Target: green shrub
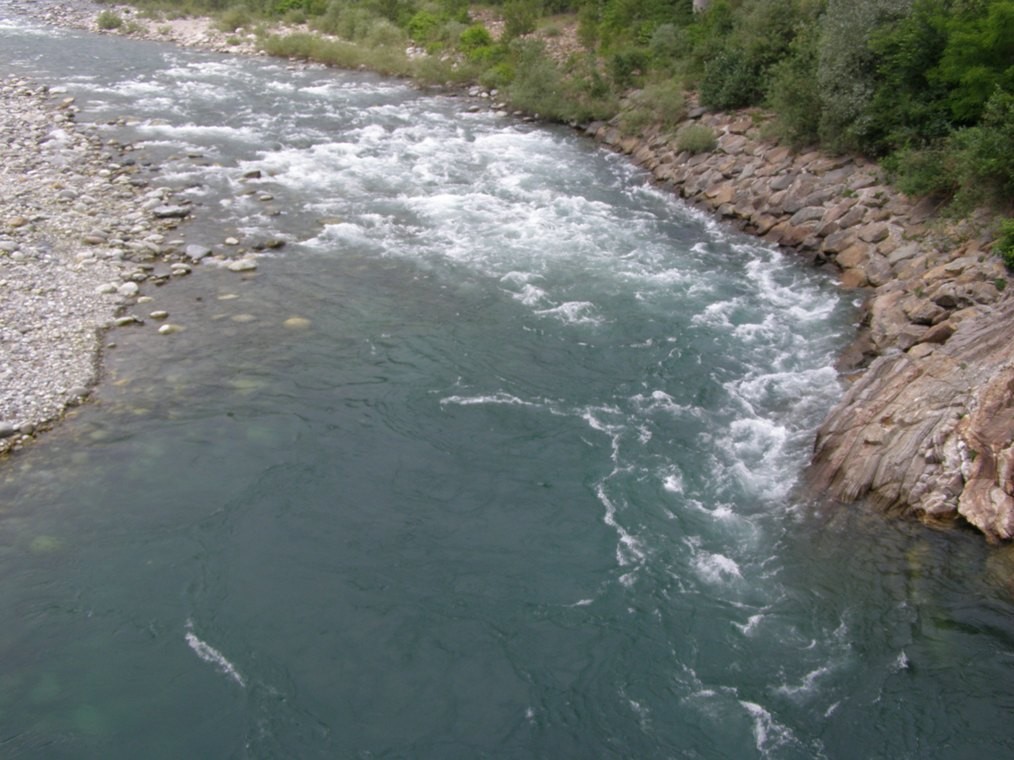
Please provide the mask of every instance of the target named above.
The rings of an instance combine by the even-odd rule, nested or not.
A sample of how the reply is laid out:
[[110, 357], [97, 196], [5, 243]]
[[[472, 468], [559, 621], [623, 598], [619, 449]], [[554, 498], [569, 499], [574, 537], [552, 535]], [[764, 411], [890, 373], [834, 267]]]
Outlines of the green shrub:
[[478, 23], [470, 26], [461, 33], [458, 41], [459, 47], [463, 52], [468, 53], [477, 49], [492, 46], [494, 41], [491, 35], [484, 25]]
[[628, 100], [628, 106], [620, 115], [620, 126], [626, 133], [636, 133], [648, 126], [656, 124], [668, 128], [673, 127], [686, 117], [686, 106], [682, 90], [675, 80], [665, 80], [660, 82], [651, 84], [631, 95]]
[[911, 196], [951, 196], [959, 189], [959, 182], [955, 174], [950, 150], [944, 140], [921, 148], [901, 148], [884, 159], [882, 163], [892, 183], [903, 192]]
[[542, 44], [530, 41], [516, 41], [511, 45], [515, 64], [514, 77], [509, 87], [508, 96], [512, 103], [524, 110], [534, 114], [539, 114], [549, 119], [565, 120], [567, 111], [564, 95], [564, 85], [562, 73], [550, 59], [545, 57]]
[[97, 16], [97, 25], [99, 29], [106, 30], [114, 30], [120, 28], [123, 24], [123, 19], [117, 14], [110, 10], [104, 10]]
[[349, 0], [331, 0], [326, 7], [324, 13], [314, 18], [310, 25], [315, 29], [322, 32], [340, 37], [346, 40], [360, 40], [366, 36], [377, 20], [384, 17], [367, 7], [354, 3]]
[[265, 36], [261, 41], [261, 45], [265, 52], [271, 55], [309, 60], [348, 69], [355, 69], [361, 66], [383, 74], [404, 76], [413, 73], [413, 67], [406, 57], [403, 50], [397, 47], [369, 47], [342, 40], [325, 39], [311, 33], [295, 33], [287, 35]]
[[407, 36], [404, 30], [385, 18], [375, 18], [363, 31], [362, 40], [368, 47], [403, 47], [407, 41]]
[[508, 87], [513, 80], [515, 75], [514, 67], [510, 62], [504, 61], [492, 66], [481, 73], [479, 77], [479, 83], [487, 89], [493, 89], [502, 90]]
[[994, 245], [995, 252], [1000, 256], [1008, 270], [1014, 271], [1014, 218], [1009, 218], [1001, 222], [999, 229], [998, 236]]
[[977, 126], [966, 128], [955, 133], [950, 142], [958, 158], [957, 163], [960, 167], [963, 188], [977, 191], [978, 200], [1000, 202], [1014, 198], [1014, 95], [997, 89], [986, 104], [982, 120]]
[[823, 18], [818, 53], [817, 77], [821, 95], [821, 140], [833, 150], [868, 149], [870, 125], [869, 106], [877, 87], [877, 57], [868, 45], [876, 30], [892, 20], [904, 16], [914, 0], [839, 0], [830, 2]]
[[713, 151], [717, 146], [717, 141], [712, 129], [703, 125], [696, 124], [686, 126], [678, 131], [676, 137], [677, 148], [681, 151], [685, 151], [695, 154]]
[[767, 88], [767, 103], [777, 114], [774, 131], [778, 137], [797, 147], [818, 142], [821, 113], [821, 93], [814, 73], [817, 65], [817, 49], [818, 33], [815, 26], [799, 33], [791, 46], [789, 54], [770, 69]]
[[506, 0], [502, 7], [502, 13], [504, 21], [504, 38], [508, 41], [535, 31], [539, 19], [541, 15], [541, 3], [537, 0]]
[[427, 10], [420, 10], [411, 17], [408, 22], [407, 30], [411, 38], [418, 43], [424, 43], [432, 41], [436, 38], [437, 33], [443, 22], [440, 16]]
[[236, 4], [231, 6], [222, 12], [215, 24], [216, 28], [223, 32], [232, 32], [237, 29], [245, 27], [253, 21], [250, 10], [247, 6], [240, 4]]
[[760, 70], [741, 49], [736, 48], [723, 51], [706, 64], [699, 86], [701, 102], [720, 109], [734, 109], [748, 106], [760, 102], [763, 92], [763, 83]]
[[685, 32], [673, 23], [665, 23], [656, 27], [649, 40], [647, 46], [653, 64], [667, 71], [674, 68], [679, 58], [687, 52], [689, 44]]
[[607, 69], [611, 78], [618, 88], [625, 89], [635, 84], [648, 70], [650, 63], [650, 56], [644, 49], [634, 48], [626, 48], [613, 53], [607, 61]]

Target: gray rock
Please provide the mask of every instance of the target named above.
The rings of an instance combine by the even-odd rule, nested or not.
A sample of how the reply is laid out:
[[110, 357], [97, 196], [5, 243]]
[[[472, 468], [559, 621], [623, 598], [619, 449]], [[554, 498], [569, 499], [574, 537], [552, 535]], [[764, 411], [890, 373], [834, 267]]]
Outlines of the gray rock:
[[140, 289], [138, 284], [133, 281], [127, 281], [118, 286], [117, 292], [121, 297], [130, 298], [136, 296], [139, 292]]
[[184, 218], [190, 215], [191, 211], [190, 207], [181, 205], [158, 205], [151, 209], [152, 215], [159, 219], [165, 219]]
[[5, 422], [0, 422], [0, 439], [10, 437], [14, 435], [18, 432], [18, 428], [13, 425], [13, 424]]
[[236, 272], [242, 272], [257, 270], [257, 262], [251, 258], [242, 258], [230, 263], [227, 268], [231, 271]]
[[[1009, 340], [1009, 326], [1014, 316], [1014, 299], [1009, 298], [994, 311], [962, 320], [955, 326], [952, 319], [927, 329], [921, 342], [907, 354], [896, 353], [882, 356], [855, 382], [818, 431], [814, 460], [807, 477], [811, 486], [845, 502], [867, 497], [884, 507], [929, 520], [952, 520], [960, 516], [994, 541], [1014, 538], [1014, 449], [1009, 432], [1014, 429], [1014, 341]], [[916, 350], [931, 341], [939, 346]]]
[[199, 261], [212, 253], [211, 249], [205, 246], [194, 244], [188, 244], [184, 250], [184, 255], [189, 259], [193, 261]]

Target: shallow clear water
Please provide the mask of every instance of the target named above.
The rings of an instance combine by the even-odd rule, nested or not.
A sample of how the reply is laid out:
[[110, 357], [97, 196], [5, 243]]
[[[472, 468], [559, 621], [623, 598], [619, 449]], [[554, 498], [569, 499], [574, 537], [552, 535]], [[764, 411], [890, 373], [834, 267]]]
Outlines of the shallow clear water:
[[716, 225], [649, 186], [644, 176], [568, 131], [527, 125], [373, 76], [206, 55], [145, 43], [42, 30], [11, 17], [0, 23], [0, 58], [8, 69], [66, 86], [82, 106], [81, 122], [133, 117], [130, 128], [103, 126], [109, 137], [141, 143], [137, 158], [162, 164], [161, 181], [186, 190], [199, 209], [187, 239], [214, 244], [226, 236], [284, 236], [289, 246], [261, 259], [256, 278], [205, 267], [186, 281], [149, 292], [187, 330], [166, 339], [149, 327], [114, 332], [96, 402], [0, 469], [0, 755], [18, 757], [843, 757], [982, 757], [1014, 749], [1010, 559], [973, 536], [893, 523], [862, 508], [817, 509], [793, 493], [817, 423], [841, 392], [831, 362], [850, 334], [853, 309], [834, 284], [790, 258]]

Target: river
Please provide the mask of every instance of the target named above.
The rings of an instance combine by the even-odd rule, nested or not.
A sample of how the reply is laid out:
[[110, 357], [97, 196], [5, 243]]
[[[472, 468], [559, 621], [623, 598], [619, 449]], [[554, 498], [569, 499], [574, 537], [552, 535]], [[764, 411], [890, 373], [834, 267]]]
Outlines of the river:
[[198, 210], [187, 241], [220, 245], [225, 236], [284, 238], [287, 247], [261, 256], [255, 276], [202, 266], [184, 281], [146, 291], [185, 331], [160, 337], [152, 324], [112, 332], [95, 401], [0, 468], [0, 751], [4, 757], [497, 758], [982, 758], [1014, 753], [1014, 638], [1009, 563], [970, 531], [937, 532], [868, 510], [810, 504], [796, 490], [819, 421], [842, 392], [832, 361], [854, 331], [855, 303], [833, 281], [790, 256], [731, 231], [651, 186], [645, 174], [567, 129], [533, 124], [384, 78], [38, 27], [0, 6], [0, 61], [6, 70], [66, 88], [82, 109], [77, 120], [139, 147], [132, 156], [161, 167], [155, 182], [182, 189]]

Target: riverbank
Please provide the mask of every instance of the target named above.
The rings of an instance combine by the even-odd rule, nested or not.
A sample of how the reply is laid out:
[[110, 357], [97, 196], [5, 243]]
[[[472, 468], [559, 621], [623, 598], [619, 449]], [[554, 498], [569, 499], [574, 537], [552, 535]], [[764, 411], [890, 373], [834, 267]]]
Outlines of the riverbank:
[[[1003, 331], [1012, 310], [1005, 268], [990, 250], [990, 220], [979, 216], [958, 224], [940, 220], [932, 204], [910, 200], [882, 181], [878, 166], [855, 157], [832, 157], [816, 152], [797, 153], [763, 139], [764, 114], [758, 111], [719, 115], [692, 107], [684, 123], [664, 132], [649, 130], [640, 136], [623, 135], [616, 121], [591, 125], [587, 132], [647, 168], [659, 183], [744, 230], [796, 251], [838, 272], [843, 284], [866, 302], [857, 337], [839, 364], [851, 387], [819, 431], [809, 479], [815, 490], [846, 502], [868, 497], [888, 509], [934, 522], [971, 524], [995, 541], [1014, 536], [1014, 502], [1011, 485], [1014, 457], [1008, 438], [1014, 422], [1009, 377], [1014, 358]], [[203, 18], [129, 25], [130, 33], [218, 51], [255, 53], [250, 39], [218, 32]], [[716, 138], [715, 150], [694, 154], [680, 150], [674, 135], [685, 126], [705, 127]], [[98, 7], [86, 2], [69, 9], [48, 11], [47, 22], [94, 28]], [[133, 11], [116, 8], [130, 24]]]
[[883, 182], [877, 165], [857, 157], [832, 157], [817, 152], [797, 153], [762, 139], [763, 113], [716, 114], [693, 108], [682, 127], [702, 126], [714, 133], [717, 148], [698, 155], [679, 150], [672, 132], [624, 136], [614, 124], [592, 124], [587, 132], [650, 170], [656, 181], [693, 203], [769, 242], [795, 249], [819, 264], [835, 268], [845, 288], [853, 289], [865, 304], [856, 337], [839, 362], [850, 388], [819, 429], [808, 479], [813, 490], [845, 503], [869, 498], [885, 509], [935, 523], [969, 523], [993, 541], [1014, 537], [1014, 449], [1009, 432], [1014, 428], [1014, 346], [1008, 338], [1014, 307], [1004, 265], [991, 251], [991, 221], [983, 214], [958, 222], [939, 218], [931, 201], [910, 199]]
[[73, 99], [14, 76], [0, 80], [0, 141], [4, 146], [4, 159], [0, 166], [0, 345], [0, 453], [19, 447], [87, 397], [98, 376], [98, 353], [102, 331], [124, 318], [122, 312], [139, 290], [138, 280], [148, 279], [145, 263], [165, 244], [167, 230], [141, 207], [149, 200], [164, 200], [162, 191], [148, 192], [141, 168], [114, 157], [117, 147], [104, 145], [99, 137], [75, 127]]
[[[134, 158], [132, 147], [103, 139], [95, 130], [78, 128], [74, 99], [58, 88], [48, 89], [26, 79], [11, 76], [0, 80], [0, 144], [4, 146], [4, 162], [0, 162], [0, 455], [28, 444], [40, 431], [50, 428], [66, 411], [84, 402], [100, 375], [100, 351], [116, 344], [113, 329], [146, 327], [155, 338], [180, 330], [165, 312], [151, 311], [143, 289], [187, 275], [199, 261], [213, 261], [241, 272], [257, 267], [250, 257], [233, 258], [200, 245], [188, 244], [177, 227], [193, 212], [190, 203], [158, 183], [159, 167]], [[227, 253], [241, 257], [243, 250], [238, 246]]]

